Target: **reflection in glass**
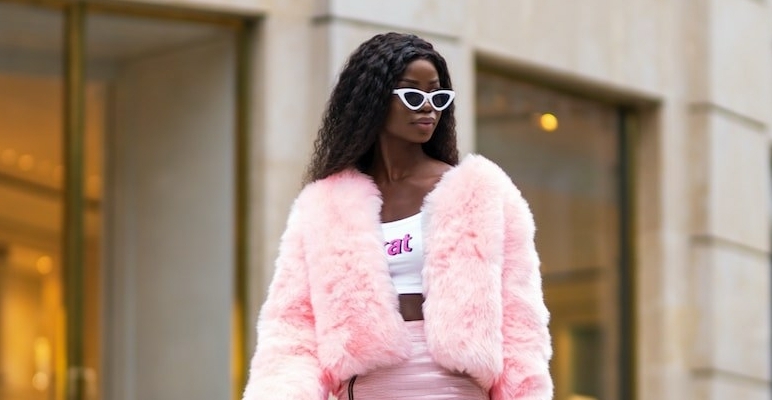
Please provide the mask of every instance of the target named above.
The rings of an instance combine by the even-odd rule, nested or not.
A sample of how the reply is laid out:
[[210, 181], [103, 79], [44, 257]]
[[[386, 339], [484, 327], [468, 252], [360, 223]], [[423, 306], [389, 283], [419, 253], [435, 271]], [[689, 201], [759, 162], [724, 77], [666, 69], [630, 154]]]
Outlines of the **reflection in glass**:
[[61, 381], [56, 364], [63, 362], [64, 338], [62, 332], [63, 313], [61, 300], [62, 278], [60, 259], [61, 184], [52, 173], [53, 166], [61, 164], [62, 103], [63, 90], [60, 66], [63, 21], [59, 12], [17, 4], [0, 3], [0, 399], [53, 400]]
[[[231, 316], [221, 311], [232, 307], [232, 279], [221, 266], [231, 264], [232, 232], [232, 133], [235, 129], [235, 30], [225, 26], [90, 11], [86, 14], [84, 155], [85, 240], [83, 309], [69, 310], [84, 315], [83, 336], [76, 339], [84, 344], [83, 374], [87, 399], [109, 398], [111, 393], [137, 389], [137, 397], [221, 398], [229, 392]], [[61, 68], [64, 60], [62, 10], [0, 1], [0, 399], [51, 400], [65, 398], [65, 311], [63, 302], [62, 223], [64, 168], [62, 141], [64, 85]], [[157, 357], [165, 350], [201, 348], [208, 363], [185, 362], [181, 356], [199, 359], [202, 354], [183, 351], [179, 357]], [[178, 277], [195, 269], [203, 288], [178, 284]], [[103, 227], [103, 197], [107, 191], [112, 218], [112, 230]], [[200, 293], [212, 295], [201, 302], [207, 307], [190, 307], [189, 298]], [[210, 379], [191, 382], [192, 370]], [[134, 371], [119, 370], [126, 365], [138, 366]], [[105, 242], [105, 231], [113, 234], [111, 243]], [[137, 334], [123, 336], [129, 325]], [[140, 276], [138, 285], [132, 286], [133, 276]], [[196, 345], [178, 345], [187, 339]], [[111, 381], [104, 372], [115, 371]], [[186, 335], [193, 330], [207, 335]], [[111, 258], [103, 269], [102, 259]]]
[[[61, 251], [62, 235], [63, 152], [62, 143], [64, 86], [61, 67], [63, 63], [63, 16], [60, 10], [40, 8], [22, 4], [0, 3], [0, 250], [0, 379], [0, 399], [60, 399], [64, 397], [65, 339]], [[94, 377], [98, 368], [100, 334], [99, 269], [99, 237], [101, 192], [93, 184], [86, 194], [86, 246], [85, 319], [87, 326], [84, 341], [87, 375]], [[100, 176], [104, 112], [104, 86], [89, 82], [86, 86], [86, 134], [85, 163], [87, 176]], [[94, 395], [98, 389], [93, 378], [88, 389]]]
[[552, 314], [551, 327], [555, 352], [551, 367], [556, 386], [555, 399], [613, 399], [617, 392], [618, 323], [617, 286], [619, 261], [618, 150], [617, 112], [614, 107], [524, 83], [497, 74], [480, 71], [477, 76], [477, 150], [499, 164], [513, 179], [531, 205], [537, 227], [537, 248], [541, 256], [546, 303]]

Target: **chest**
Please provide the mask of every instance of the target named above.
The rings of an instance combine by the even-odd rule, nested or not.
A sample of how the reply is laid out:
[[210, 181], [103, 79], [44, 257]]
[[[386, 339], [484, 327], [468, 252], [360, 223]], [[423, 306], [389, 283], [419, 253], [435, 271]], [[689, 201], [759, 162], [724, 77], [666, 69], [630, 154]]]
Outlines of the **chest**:
[[386, 222], [400, 220], [416, 214], [421, 210], [425, 198], [435, 185], [436, 181], [425, 180], [425, 181], [393, 183], [378, 185], [382, 200], [381, 217], [381, 221]]

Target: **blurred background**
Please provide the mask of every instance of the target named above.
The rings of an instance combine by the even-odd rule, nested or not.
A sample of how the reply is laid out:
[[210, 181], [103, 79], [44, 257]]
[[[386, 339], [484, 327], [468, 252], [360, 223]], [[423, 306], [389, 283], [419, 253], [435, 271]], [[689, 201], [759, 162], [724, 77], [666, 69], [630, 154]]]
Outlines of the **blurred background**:
[[346, 57], [361, 42], [384, 31], [413, 32], [431, 41], [448, 60], [454, 84], [460, 149], [491, 157], [509, 173], [533, 208], [555, 353], [551, 365], [558, 400], [770, 399], [770, 282], [772, 62], [772, 4], [766, 1], [550, 0], [92, 0], [0, 0], [0, 400], [68, 400], [239, 399], [255, 340], [254, 324], [272, 274], [279, 237], [300, 181], [327, 96]]

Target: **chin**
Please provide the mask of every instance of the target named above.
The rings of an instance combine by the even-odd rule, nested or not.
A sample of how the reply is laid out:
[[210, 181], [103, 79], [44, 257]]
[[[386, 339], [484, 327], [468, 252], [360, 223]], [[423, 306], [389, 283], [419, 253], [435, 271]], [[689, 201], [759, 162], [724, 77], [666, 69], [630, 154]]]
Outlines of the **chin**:
[[428, 142], [432, 137], [434, 135], [430, 134], [428, 134], [426, 135], [414, 138], [411, 140], [409, 141], [418, 144], [424, 144]]
[[429, 140], [433, 137], [434, 133], [434, 129], [431, 130], [431, 131], [419, 129], [415, 134], [416, 135], [410, 135], [415, 137], [417, 141], [425, 142]]

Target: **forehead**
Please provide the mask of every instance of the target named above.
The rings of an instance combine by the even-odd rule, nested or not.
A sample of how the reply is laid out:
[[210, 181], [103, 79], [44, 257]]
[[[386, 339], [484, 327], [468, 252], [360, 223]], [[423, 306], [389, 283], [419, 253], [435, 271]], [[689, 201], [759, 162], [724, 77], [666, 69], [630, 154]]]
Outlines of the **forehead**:
[[402, 77], [402, 79], [408, 80], [427, 81], [431, 81], [438, 80], [438, 73], [436, 68], [431, 61], [424, 59], [416, 59], [408, 64]]

